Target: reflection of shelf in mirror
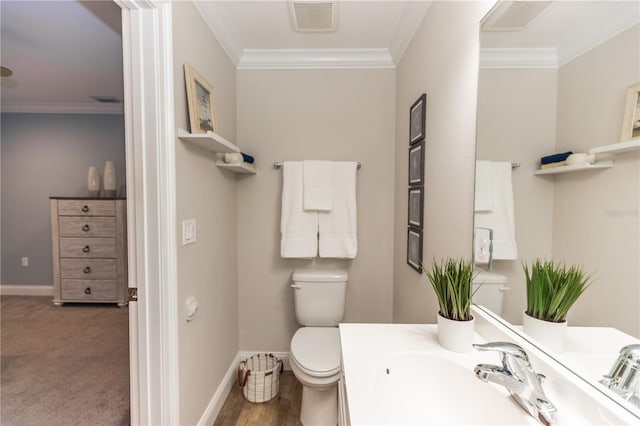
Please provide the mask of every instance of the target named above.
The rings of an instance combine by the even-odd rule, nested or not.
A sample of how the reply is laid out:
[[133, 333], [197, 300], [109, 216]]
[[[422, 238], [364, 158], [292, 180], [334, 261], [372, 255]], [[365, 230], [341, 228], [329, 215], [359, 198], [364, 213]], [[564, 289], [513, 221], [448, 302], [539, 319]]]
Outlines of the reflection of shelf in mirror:
[[236, 173], [251, 174], [255, 174], [256, 170], [253, 165], [245, 162], [241, 163], [226, 163], [221, 160], [216, 160], [216, 166], [232, 171]]
[[637, 150], [640, 150], [640, 139], [632, 139], [624, 142], [613, 144], [592, 148], [589, 151], [590, 154], [612, 154], [625, 152]]
[[224, 153], [240, 152], [240, 149], [235, 145], [216, 133], [210, 131], [206, 133], [197, 134], [193, 133], [189, 133], [182, 129], [178, 129], [178, 138], [184, 141], [200, 146], [213, 152]]
[[608, 168], [613, 167], [613, 161], [602, 161], [597, 163], [589, 164], [584, 164], [570, 165], [557, 167], [541, 170], [536, 170], [533, 175], [540, 175], [557, 174], [580, 171]]

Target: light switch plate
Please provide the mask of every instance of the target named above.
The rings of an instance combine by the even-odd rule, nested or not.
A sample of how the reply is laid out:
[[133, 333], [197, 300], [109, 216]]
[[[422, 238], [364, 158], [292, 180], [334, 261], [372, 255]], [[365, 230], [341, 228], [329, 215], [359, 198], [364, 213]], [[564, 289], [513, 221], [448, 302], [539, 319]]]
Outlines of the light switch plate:
[[190, 219], [182, 221], [182, 235], [183, 245], [192, 244], [196, 242], [196, 223], [195, 219]]

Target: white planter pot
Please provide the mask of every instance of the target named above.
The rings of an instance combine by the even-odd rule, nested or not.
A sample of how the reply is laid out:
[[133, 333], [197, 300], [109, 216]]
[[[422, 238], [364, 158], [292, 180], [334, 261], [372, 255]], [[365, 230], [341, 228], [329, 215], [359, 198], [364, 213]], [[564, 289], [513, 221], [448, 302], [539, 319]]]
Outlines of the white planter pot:
[[437, 316], [438, 334], [438, 341], [441, 346], [448, 350], [455, 352], [469, 352], [472, 350], [472, 346], [474, 335], [474, 327], [475, 321], [473, 318], [469, 321], [456, 321], [443, 317], [439, 311]]
[[90, 166], [88, 172], [87, 182], [88, 188], [88, 193], [90, 197], [98, 198], [100, 191], [100, 176], [98, 170], [95, 166]]
[[564, 351], [565, 347], [566, 339], [567, 321], [558, 323], [540, 320], [530, 316], [525, 312], [523, 312], [523, 330], [527, 335], [535, 340], [546, 348], [556, 353], [560, 353]]
[[106, 198], [115, 198], [117, 193], [117, 180], [115, 166], [112, 161], [106, 161], [104, 168], [104, 174], [103, 178], [104, 182], [104, 194]]

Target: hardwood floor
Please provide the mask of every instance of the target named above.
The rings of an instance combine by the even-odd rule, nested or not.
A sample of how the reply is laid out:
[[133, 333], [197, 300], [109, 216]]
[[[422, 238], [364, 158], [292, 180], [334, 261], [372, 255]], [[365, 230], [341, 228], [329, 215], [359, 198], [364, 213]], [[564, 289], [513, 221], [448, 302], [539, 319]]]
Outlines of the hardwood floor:
[[269, 426], [279, 426], [302, 425], [299, 418], [302, 392], [302, 387], [291, 371], [284, 371], [280, 376], [280, 391], [276, 397], [265, 403], [252, 403], [244, 399], [241, 387], [234, 385], [221, 410], [214, 424], [216, 426], [242, 425]]

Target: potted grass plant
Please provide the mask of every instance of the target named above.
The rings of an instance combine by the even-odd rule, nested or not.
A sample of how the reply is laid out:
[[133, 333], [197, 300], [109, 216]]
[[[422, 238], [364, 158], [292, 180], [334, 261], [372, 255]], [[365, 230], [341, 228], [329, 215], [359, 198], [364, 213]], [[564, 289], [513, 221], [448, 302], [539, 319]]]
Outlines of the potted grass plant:
[[567, 314], [576, 301], [592, 283], [591, 277], [579, 266], [567, 266], [563, 263], [537, 259], [532, 262], [530, 270], [526, 264], [523, 265], [526, 280], [527, 308], [523, 315], [523, 328], [526, 333], [553, 351], [562, 352], [566, 341]]
[[436, 294], [438, 300], [439, 310], [437, 317], [438, 331], [438, 340], [441, 346], [449, 350], [457, 352], [466, 352], [471, 351], [474, 331], [474, 319], [470, 312], [472, 293], [473, 267], [470, 261], [462, 259], [453, 259], [449, 258], [438, 262], [434, 260], [430, 269], [425, 268], [422, 264], [422, 269], [430, 282]]

